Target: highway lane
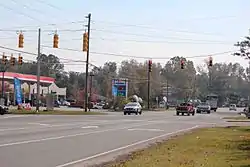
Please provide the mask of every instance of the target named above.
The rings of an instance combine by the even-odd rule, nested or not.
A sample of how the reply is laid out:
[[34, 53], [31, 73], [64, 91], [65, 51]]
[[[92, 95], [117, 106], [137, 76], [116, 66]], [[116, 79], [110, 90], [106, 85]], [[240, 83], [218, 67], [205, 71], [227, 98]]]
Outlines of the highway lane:
[[[119, 152], [141, 144], [147, 143], [152, 140], [167, 136], [199, 126], [209, 126], [215, 124], [222, 124], [224, 121], [220, 119], [219, 113], [213, 113], [209, 115], [205, 114], [201, 114], [193, 116], [177, 116], [172, 112], [147, 112], [140, 116], [135, 115], [125, 116], [120, 113], [113, 113], [108, 115], [90, 116], [46, 116], [42, 115], [36, 116], [10, 117], [0, 117], [0, 158], [1, 166], [6, 167], [25, 167], [29, 166], [44, 167], [55, 167], [72, 166], [77, 165], [81, 166], [94, 160], [97, 162], [107, 160], [105, 156], [110, 155], [110, 159]], [[222, 110], [221, 113], [226, 112]]]

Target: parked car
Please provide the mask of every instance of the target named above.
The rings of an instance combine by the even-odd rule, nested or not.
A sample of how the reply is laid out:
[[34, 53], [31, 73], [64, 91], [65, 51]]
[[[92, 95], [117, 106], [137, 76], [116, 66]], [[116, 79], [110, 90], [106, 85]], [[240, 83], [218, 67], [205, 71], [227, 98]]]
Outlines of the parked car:
[[230, 112], [232, 110], [237, 111], [237, 109], [236, 104], [230, 104], [229, 108]]
[[183, 102], [185, 103], [180, 103], [176, 108], [176, 115], [183, 114], [181, 115], [187, 114], [189, 116], [190, 114], [195, 115], [195, 109], [193, 104], [189, 102]]
[[133, 113], [137, 115], [140, 114], [141, 116], [142, 112], [142, 108], [140, 104], [141, 103], [135, 102], [129, 102], [131, 103], [127, 103], [124, 107], [123, 112], [124, 110], [124, 115], [128, 114], [129, 116], [132, 112]]
[[201, 103], [197, 106], [196, 113], [200, 113], [205, 112], [209, 114], [211, 112], [211, 108], [208, 103], [204, 102]]
[[8, 107], [2, 106], [0, 104], [0, 115], [3, 115], [8, 113]]
[[91, 108], [96, 109], [103, 109], [103, 108], [105, 104], [99, 103], [93, 104], [93, 107]]

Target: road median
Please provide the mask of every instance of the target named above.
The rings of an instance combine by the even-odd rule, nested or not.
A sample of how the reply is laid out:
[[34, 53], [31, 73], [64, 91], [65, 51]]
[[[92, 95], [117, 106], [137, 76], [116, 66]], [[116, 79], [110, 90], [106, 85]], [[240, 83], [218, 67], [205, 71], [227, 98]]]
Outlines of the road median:
[[227, 127], [225, 128], [208, 128], [195, 130], [189, 133], [171, 138], [167, 141], [164, 141], [153, 145], [148, 148], [138, 151], [134, 152], [127, 156], [123, 156], [116, 161], [104, 165], [102, 166], [109, 167], [138, 167], [136, 166], [150, 167], [154, 166], [161, 167], [167, 167], [165, 166], [173, 167], [186, 166], [184, 167], [202, 166], [225, 167], [231, 166], [240, 167], [245, 167], [249, 166], [250, 162], [250, 127]]

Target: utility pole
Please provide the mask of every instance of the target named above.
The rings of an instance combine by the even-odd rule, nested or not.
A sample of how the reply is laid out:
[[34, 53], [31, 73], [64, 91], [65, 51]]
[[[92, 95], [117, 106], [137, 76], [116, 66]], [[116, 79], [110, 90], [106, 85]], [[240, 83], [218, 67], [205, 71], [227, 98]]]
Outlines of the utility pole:
[[[92, 102], [92, 92], [93, 78], [94, 74], [92, 72], [90, 75], [90, 94], [89, 101]], [[89, 110], [90, 112], [90, 108], [89, 106]]]
[[88, 106], [88, 76], [89, 60], [89, 48], [91, 47], [89, 47], [90, 31], [91, 13], [90, 15], [89, 13], [87, 17], [88, 19], [88, 23], [87, 28], [88, 26], [88, 33], [87, 31], [88, 35], [88, 47], [87, 51], [86, 66], [86, 77], [85, 81], [86, 79], [85, 84], [85, 112], [87, 112]]
[[151, 78], [150, 79], [151, 75], [150, 75], [152, 71], [152, 60], [149, 60], [148, 63], [148, 109], [150, 109], [150, 80]]
[[39, 27], [38, 32], [38, 49], [37, 64], [37, 89], [36, 104], [36, 110], [38, 113], [39, 109], [40, 93], [40, 56], [41, 52], [40, 51], [41, 47], [40, 49], [41, 45], [41, 30]]
[[150, 109], [150, 78], [151, 80], [150, 76], [150, 72], [148, 70], [148, 109]]

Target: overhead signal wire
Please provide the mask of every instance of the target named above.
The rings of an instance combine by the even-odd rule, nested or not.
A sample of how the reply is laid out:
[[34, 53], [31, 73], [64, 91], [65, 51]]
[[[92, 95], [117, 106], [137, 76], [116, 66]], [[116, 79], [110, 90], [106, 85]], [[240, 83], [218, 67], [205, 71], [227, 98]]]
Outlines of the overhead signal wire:
[[211, 33], [202, 32], [198, 32], [183, 30], [164, 28], [164, 30], [162, 29], [158, 29], [154, 27], [150, 26], [141, 25], [135, 24], [125, 24], [113, 22], [105, 21], [94, 21], [93, 19], [93, 22], [94, 24], [99, 23], [109, 25], [111, 25], [123, 27], [134, 27], [139, 28], [153, 30], [162, 31], [166, 32], [164, 31], [174, 32], [181, 33], [196, 34], [203, 35], [218, 36], [222, 36], [221, 34]]
[[[89, 53], [93, 54], [102, 55], [107, 55], [121, 57], [137, 58], [144, 59], [158, 59], [162, 60], [167, 59], [171, 59], [171, 57], [154, 57], [142, 56], [138, 56], [122, 54], [109, 53], [101, 52], [93, 52], [93, 51]], [[231, 50], [229, 51], [221, 52], [209, 54], [200, 55], [194, 56], [189, 56], [184, 58], [195, 58], [211, 56], [221, 55], [223, 54], [232, 53], [237, 51], [239, 50]], [[56, 48], [58, 49], [72, 51], [78, 52], [82, 52], [81, 50], [68, 48]], [[42, 46], [43, 47], [48, 48], [52, 48], [54, 47], [43, 45]], [[172, 57], [174, 57], [173, 55]]]
[[205, 40], [197, 40], [189, 38], [181, 38], [175, 37], [159, 36], [154, 35], [140, 34], [132, 33], [120, 31], [121, 32], [117, 31], [106, 30], [100, 29], [92, 29], [90, 30], [104, 32], [109, 33], [123, 35], [139, 36], [143, 37], [156, 38], [170, 39], [183, 40], [193, 41], [208, 42], [224, 42], [226, 41], [221, 41]]

